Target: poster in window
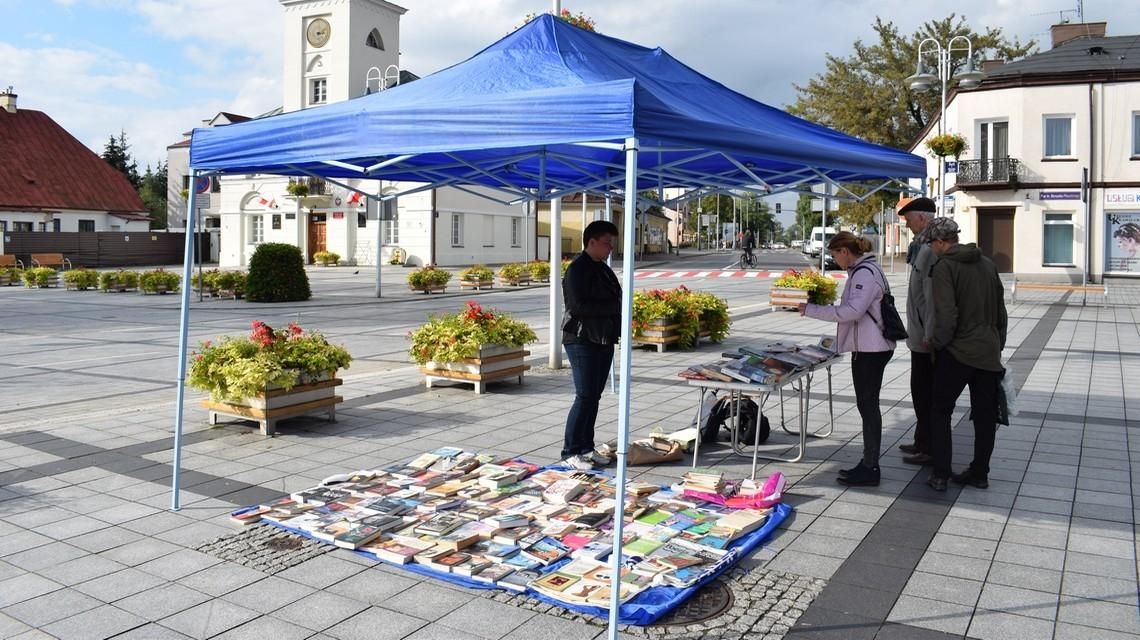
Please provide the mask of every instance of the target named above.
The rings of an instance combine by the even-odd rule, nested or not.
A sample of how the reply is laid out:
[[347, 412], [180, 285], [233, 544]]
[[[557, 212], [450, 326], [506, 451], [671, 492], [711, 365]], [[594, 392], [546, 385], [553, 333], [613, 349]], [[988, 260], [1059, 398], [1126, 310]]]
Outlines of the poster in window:
[[1119, 212], [1108, 214], [1106, 224], [1107, 241], [1106, 251], [1107, 261], [1106, 272], [1140, 274], [1140, 212]]

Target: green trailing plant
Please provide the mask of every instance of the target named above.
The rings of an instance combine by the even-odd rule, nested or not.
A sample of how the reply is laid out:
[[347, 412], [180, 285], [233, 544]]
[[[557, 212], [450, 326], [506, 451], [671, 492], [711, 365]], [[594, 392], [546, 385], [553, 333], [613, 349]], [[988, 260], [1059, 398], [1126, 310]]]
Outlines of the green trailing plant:
[[835, 301], [837, 292], [837, 281], [816, 270], [799, 271], [794, 269], [788, 269], [773, 283], [774, 287], [794, 288], [808, 291], [808, 301], [814, 304], [825, 305], [831, 304]]
[[429, 316], [429, 321], [409, 334], [411, 341], [409, 353], [413, 360], [421, 365], [430, 361], [438, 363], [449, 363], [476, 357], [482, 345], [500, 345], [508, 347], [521, 347], [538, 339], [534, 332], [525, 322], [513, 319], [509, 315], [492, 310], [484, 311], [480, 305], [473, 301], [468, 301], [462, 311], [452, 314]]
[[527, 264], [527, 269], [532, 279], [538, 281], [548, 281], [550, 276], [551, 271], [549, 262], [539, 261], [532, 261]]
[[156, 293], [173, 292], [178, 290], [181, 282], [181, 277], [176, 273], [166, 271], [160, 268], [155, 270], [147, 271], [141, 273], [138, 278], [138, 286], [145, 292]]
[[415, 270], [408, 274], [407, 281], [410, 287], [414, 289], [420, 290], [432, 287], [445, 286], [452, 277], [450, 272], [431, 266], [426, 266]]
[[57, 277], [57, 271], [49, 267], [34, 267], [26, 269], [23, 273], [24, 285], [29, 288], [40, 287], [46, 287], [56, 281]]
[[0, 267], [0, 280], [5, 281], [8, 285], [17, 284], [23, 280], [23, 270], [17, 267]]
[[287, 302], [307, 300], [312, 296], [308, 278], [300, 249], [293, 245], [281, 243], [264, 243], [259, 245], [250, 259], [249, 267], [245, 290], [247, 300], [254, 302]]
[[329, 251], [320, 251], [315, 253], [313, 257], [316, 262], [324, 266], [335, 265], [340, 261], [340, 255]]
[[968, 149], [968, 142], [962, 135], [955, 133], [942, 133], [928, 138], [925, 144], [933, 156], [937, 157], [952, 156], [956, 159], [964, 152]]
[[515, 263], [509, 263], [503, 265], [497, 272], [498, 277], [504, 281], [515, 282], [525, 278], [523, 276], [529, 277], [529, 272], [523, 264]]
[[234, 401], [256, 395], [270, 386], [279, 386], [287, 390], [298, 384], [326, 375], [331, 376], [339, 369], [347, 368], [352, 359], [344, 347], [331, 344], [320, 332], [303, 330], [300, 326], [290, 323], [287, 329], [275, 330], [264, 322], [253, 320], [251, 334], [246, 337], [224, 337], [217, 341], [204, 341], [192, 355], [187, 383], [192, 387], [208, 392], [215, 401]]
[[83, 290], [97, 288], [99, 284], [99, 273], [93, 270], [80, 268], [63, 272], [62, 277], [65, 283], [78, 290]]
[[214, 291], [217, 287], [216, 280], [220, 272], [218, 269], [205, 270], [201, 275], [194, 273], [191, 276], [191, 284], [193, 289], [203, 289], [207, 291]]
[[481, 265], [474, 265], [459, 271], [459, 280], [468, 281], [488, 282], [494, 280], [494, 272], [488, 267]]
[[678, 337], [677, 343], [680, 348], [692, 347], [702, 330], [707, 331], [710, 341], [719, 343], [727, 336], [731, 323], [726, 302], [710, 293], [691, 291], [682, 285], [672, 290], [655, 289], [646, 291], [635, 291], [633, 305], [633, 336], [638, 337], [654, 324], [675, 324]]
[[307, 183], [295, 181], [290, 181], [285, 190], [291, 195], [299, 198], [308, 196], [310, 192], [309, 186]]
[[139, 283], [139, 273], [127, 270], [118, 270], [116, 271], [101, 272], [100, 277], [100, 288], [104, 290], [130, 289], [137, 288]]

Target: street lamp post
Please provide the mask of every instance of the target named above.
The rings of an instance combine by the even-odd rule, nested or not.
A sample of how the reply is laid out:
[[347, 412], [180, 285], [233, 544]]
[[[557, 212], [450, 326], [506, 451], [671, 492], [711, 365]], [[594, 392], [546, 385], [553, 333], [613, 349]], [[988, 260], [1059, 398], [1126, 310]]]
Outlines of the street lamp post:
[[[937, 81], [941, 90], [941, 107], [939, 121], [939, 133], [947, 132], [947, 126], [945, 122], [947, 87], [957, 83], [968, 89], [978, 85], [984, 74], [975, 68], [973, 59], [972, 42], [964, 34], [952, 37], [945, 46], [933, 38], [927, 38], [921, 41], [918, 48], [916, 73], [905, 80], [913, 91], [926, 91]], [[944, 156], [939, 155], [938, 159], [939, 167], [939, 191], [937, 203], [938, 215], [945, 215], [944, 202], [946, 173]], [[964, 51], [966, 55], [966, 70], [951, 76], [951, 61], [955, 51]], [[925, 67], [923, 59], [924, 49], [926, 54], [935, 54], [937, 59], [937, 77]], [[933, 46], [927, 48], [928, 43]]]

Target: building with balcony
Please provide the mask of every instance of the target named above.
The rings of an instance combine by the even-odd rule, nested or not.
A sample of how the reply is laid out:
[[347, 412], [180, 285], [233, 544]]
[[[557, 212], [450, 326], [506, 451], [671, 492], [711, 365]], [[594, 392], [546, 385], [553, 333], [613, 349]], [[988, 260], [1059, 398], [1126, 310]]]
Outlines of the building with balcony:
[[[945, 130], [963, 135], [970, 145], [956, 163], [949, 163], [946, 179], [946, 210], [963, 228], [963, 242], [976, 242], [1002, 272], [1029, 279], [1080, 282], [1085, 271], [1091, 277], [1140, 275], [1140, 35], [1106, 37], [1106, 22], [1054, 25], [1051, 49], [1011, 63], [987, 62], [985, 77], [977, 88], [956, 90], [947, 100]], [[939, 162], [930, 158], [926, 193], [938, 193]], [[926, 139], [938, 132], [941, 123], [934, 119], [911, 149], [923, 155]], [[1087, 171], [1088, 201], [1082, 201], [1082, 181]]]

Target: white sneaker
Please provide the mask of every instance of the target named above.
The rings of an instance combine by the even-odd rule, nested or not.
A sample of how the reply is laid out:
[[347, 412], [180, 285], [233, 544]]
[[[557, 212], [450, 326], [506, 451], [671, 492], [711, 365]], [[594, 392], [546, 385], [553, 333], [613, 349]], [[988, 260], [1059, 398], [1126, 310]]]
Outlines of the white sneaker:
[[594, 466], [588, 457], [581, 455], [573, 455], [568, 458], [563, 460], [562, 463], [575, 470], [582, 471], [588, 471], [593, 470]]
[[600, 447], [589, 454], [589, 460], [594, 464], [600, 466], [609, 466], [615, 463], [615, 457], [609, 455]]

